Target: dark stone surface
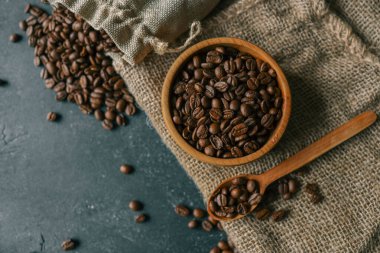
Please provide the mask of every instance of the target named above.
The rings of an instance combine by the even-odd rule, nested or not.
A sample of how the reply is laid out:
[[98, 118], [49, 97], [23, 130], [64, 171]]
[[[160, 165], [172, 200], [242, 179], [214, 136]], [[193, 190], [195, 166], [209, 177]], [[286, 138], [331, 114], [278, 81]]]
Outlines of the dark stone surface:
[[[0, 7], [0, 79], [7, 79], [9, 84], [0, 89], [0, 253], [52, 252], [61, 252], [60, 243], [67, 238], [78, 238], [82, 243], [75, 252], [101, 253], [114, 252], [208, 252], [221, 236], [219, 232], [208, 234], [200, 230], [194, 231], [187, 229], [187, 219], [178, 217], [174, 212], [174, 204], [183, 203], [196, 207], [203, 206], [200, 194], [186, 174], [149, 124], [144, 113], [140, 112], [137, 116], [130, 118], [130, 126], [111, 132], [105, 131], [92, 116], [84, 116], [75, 105], [67, 103], [56, 103], [53, 92], [45, 89], [39, 77], [39, 70], [33, 66], [33, 49], [27, 46], [25, 36], [21, 42], [14, 44], [8, 41], [9, 35], [15, 32], [25, 35], [18, 29], [18, 21], [26, 18], [23, 9], [26, 2], [21, 0], [2, 0]], [[128, 209], [128, 202], [132, 199], [140, 199], [145, 205], [144, 211], [152, 217], [149, 222], [142, 224], [134, 224], [134, 213]], [[136, 169], [133, 175], [123, 175], [118, 171], [121, 163], [131, 163]], [[56, 123], [46, 121], [46, 115], [50, 110], [62, 114], [62, 120]]]

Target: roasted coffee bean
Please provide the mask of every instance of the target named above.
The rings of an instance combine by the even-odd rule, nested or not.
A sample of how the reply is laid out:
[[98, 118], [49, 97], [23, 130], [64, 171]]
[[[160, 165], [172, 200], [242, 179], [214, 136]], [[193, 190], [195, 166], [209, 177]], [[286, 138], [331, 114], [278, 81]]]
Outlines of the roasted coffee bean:
[[305, 191], [310, 200], [311, 203], [316, 204], [320, 202], [321, 202], [322, 198], [323, 198], [320, 192], [318, 185], [315, 183], [308, 183], [305, 187]]
[[116, 72], [112, 65], [112, 60], [105, 54], [109, 52], [118, 52], [116, 46], [104, 31], [97, 31], [92, 28], [78, 15], [74, 14], [60, 5], [49, 15], [41, 9], [30, 4], [25, 7], [25, 12], [31, 15], [24, 21], [19, 22], [20, 29], [25, 31], [28, 38], [28, 44], [35, 47], [35, 55], [34, 64], [38, 66], [43, 65], [41, 72], [41, 78], [45, 80], [46, 87], [54, 90], [58, 101], [66, 100], [77, 104], [84, 114], [91, 114], [95, 109], [95, 115], [99, 120], [103, 120], [104, 114], [97, 110], [106, 109], [116, 113], [106, 113], [106, 120], [102, 124], [105, 129], [112, 129], [115, 125], [122, 126], [127, 124], [125, 114], [132, 115], [136, 112], [133, 98], [129, 93], [122, 78]]
[[185, 217], [190, 215], [190, 211], [186, 206], [182, 205], [177, 205], [175, 208], [175, 212], [180, 216]]
[[139, 211], [143, 209], [143, 207], [142, 203], [136, 200], [131, 200], [133, 201], [129, 202], [129, 208], [133, 211]]
[[193, 211], [193, 216], [196, 218], [203, 218], [205, 215], [205, 211], [199, 208], [195, 208]]
[[204, 220], [203, 222], [202, 220], [202, 226], [203, 230], [207, 231], [205, 232], [210, 232], [213, 228], [213, 224], [209, 221], [208, 220]]
[[[271, 133], [275, 128], [282, 116], [281, 107], [281, 91], [278, 86], [275, 71], [268, 64], [249, 55], [237, 52], [233, 48], [215, 47], [215, 48], [192, 57], [176, 77], [173, 87], [173, 98], [171, 103], [172, 111], [172, 118], [178, 130], [182, 135], [192, 146], [210, 156], [227, 158], [240, 157], [254, 153], [262, 147], [268, 140]], [[209, 139], [211, 145], [206, 145], [205, 141], [199, 142], [198, 139]]]
[[199, 222], [196, 220], [192, 220], [188, 222], [188, 228], [193, 229], [197, 228], [199, 226]]
[[14, 43], [17, 42], [19, 42], [22, 38], [22, 36], [18, 34], [12, 34], [11, 36], [10, 34], [9, 40]]
[[56, 121], [58, 118], [58, 114], [54, 112], [49, 112], [47, 115], [47, 120], [50, 121]]
[[75, 249], [77, 245], [76, 241], [72, 239], [68, 239], [68, 240], [63, 241], [61, 245], [62, 250], [67, 251], [69, 251]]
[[221, 253], [221, 250], [217, 247], [213, 247], [210, 251], [209, 253]]
[[98, 109], [96, 111], [95, 109], [94, 115], [97, 120], [102, 121], [104, 120], [104, 114], [102, 110]]
[[103, 119], [102, 125], [104, 129], [108, 130], [112, 130], [114, 126], [112, 121], [108, 120], [109, 119], [105, 119], [104, 121]]
[[259, 220], [263, 220], [269, 217], [270, 215], [270, 210], [267, 208], [263, 208], [259, 210], [258, 210], [255, 215], [255, 217]]
[[289, 179], [288, 184], [289, 192], [291, 193], [295, 193], [297, 189], [296, 188], [296, 181], [293, 179]]
[[277, 222], [281, 220], [285, 217], [286, 213], [286, 211], [282, 209], [280, 210], [274, 211], [272, 214], [272, 220], [275, 222]]
[[131, 174], [134, 170], [132, 166], [126, 164], [122, 164], [120, 167], [120, 172], [124, 174]]
[[26, 30], [28, 26], [27, 22], [24, 20], [23, 20], [19, 22], [19, 27], [22, 31], [26, 31]]
[[148, 217], [146, 214], [141, 214], [135, 217], [135, 222], [138, 223], [142, 223], [146, 221], [147, 221]]

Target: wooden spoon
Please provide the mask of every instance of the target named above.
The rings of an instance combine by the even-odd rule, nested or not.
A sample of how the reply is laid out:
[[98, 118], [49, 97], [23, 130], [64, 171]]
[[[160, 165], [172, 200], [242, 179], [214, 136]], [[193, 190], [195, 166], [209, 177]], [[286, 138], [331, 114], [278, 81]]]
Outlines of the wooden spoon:
[[[317, 158], [333, 148], [357, 134], [368, 127], [376, 121], [377, 116], [373, 111], [368, 111], [357, 116], [310, 145], [276, 166], [273, 168], [259, 175], [249, 174], [232, 177], [225, 180], [215, 189], [208, 200], [208, 212], [211, 217], [217, 220], [229, 221], [241, 218], [245, 216], [238, 214], [237, 216], [230, 218], [216, 216], [210, 209], [210, 202], [215, 196], [218, 190], [224, 187], [231, 185], [231, 181], [236, 178], [242, 177], [248, 180], [253, 180], [257, 183], [260, 194], [263, 196], [267, 187], [273, 182], [286, 175], [287, 175], [300, 168]], [[247, 214], [253, 211], [257, 205], [253, 205]]]

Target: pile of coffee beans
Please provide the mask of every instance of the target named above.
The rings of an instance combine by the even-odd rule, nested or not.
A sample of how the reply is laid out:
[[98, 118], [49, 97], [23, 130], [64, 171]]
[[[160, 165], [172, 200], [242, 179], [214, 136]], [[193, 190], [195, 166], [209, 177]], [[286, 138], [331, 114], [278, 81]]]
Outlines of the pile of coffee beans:
[[[35, 48], [34, 65], [43, 66], [40, 75], [45, 81], [45, 86], [56, 93], [56, 101], [67, 101], [77, 104], [84, 114], [94, 114], [97, 120], [101, 121], [104, 128], [110, 130], [117, 126], [123, 126], [127, 124], [127, 116], [135, 114], [136, 110], [133, 98], [129, 92], [122, 78], [115, 71], [112, 65], [112, 59], [105, 54], [119, 51], [108, 35], [103, 31], [96, 31], [78, 15], [73, 14], [67, 9], [61, 6], [55, 9], [51, 15], [36, 6], [28, 4], [25, 8], [25, 12], [31, 14], [26, 20], [20, 21], [19, 26], [28, 35], [28, 44]], [[16, 35], [12, 35], [10, 39], [14, 42], [18, 39]]]
[[218, 217], [229, 218], [233, 218], [239, 214], [244, 215], [248, 214], [253, 206], [257, 206], [263, 198], [259, 192], [258, 185], [254, 180], [247, 180], [243, 177], [237, 177], [232, 180], [230, 185], [227, 185], [219, 189], [215, 193], [211, 199], [209, 203], [209, 209], [212, 213]]
[[311, 202], [311, 203], [316, 204], [321, 202], [323, 198], [323, 197], [317, 184], [315, 183], [308, 183], [305, 187], [305, 191]]
[[256, 151], [265, 144], [282, 116], [282, 104], [283, 100], [280, 88], [277, 83], [275, 70], [267, 63], [237, 50], [233, 48], [217, 47], [211, 50], [206, 51], [192, 57], [177, 76], [173, 87], [171, 105], [172, 119], [178, 131], [187, 142], [198, 150], [209, 156], [224, 158], [233, 158], [248, 155]]

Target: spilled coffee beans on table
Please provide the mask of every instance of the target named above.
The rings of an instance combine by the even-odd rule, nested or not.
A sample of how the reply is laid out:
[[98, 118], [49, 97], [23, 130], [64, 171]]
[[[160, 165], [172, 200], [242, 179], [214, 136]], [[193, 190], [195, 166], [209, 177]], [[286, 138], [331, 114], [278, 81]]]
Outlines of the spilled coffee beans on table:
[[191, 60], [187, 62], [181, 72], [177, 75], [175, 84], [173, 85], [171, 105], [172, 119], [178, 131], [187, 142], [198, 150], [209, 156], [225, 158], [241, 157], [253, 153], [265, 144], [282, 116], [282, 95], [277, 83], [275, 70], [271, 68], [269, 64], [232, 48], [217, 47], [209, 51], [193, 56]]
[[59, 5], [50, 15], [38, 7], [28, 4], [25, 8], [25, 12], [31, 14], [27, 19], [19, 23], [20, 29], [25, 31], [28, 38], [28, 44], [35, 48], [34, 66], [43, 66], [40, 75], [45, 81], [45, 86], [56, 93], [56, 101], [67, 101], [77, 104], [84, 114], [94, 114], [97, 120], [101, 121], [104, 128], [110, 130], [117, 126], [123, 126], [127, 124], [127, 116], [135, 114], [136, 110], [133, 97], [129, 93], [123, 80], [115, 71], [112, 65], [112, 59], [105, 54], [119, 51], [108, 35], [103, 31], [96, 31], [79, 16]]
[[223, 187], [216, 192], [213, 196], [209, 204], [209, 210], [215, 215], [219, 217], [228, 218], [232, 218], [238, 215], [245, 215], [249, 213], [252, 206], [258, 205], [263, 198], [259, 192], [258, 185], [255, 181], [251, 180], [247, 180], [242, 177], [238, 177], [233, 179], [231, 185]]

